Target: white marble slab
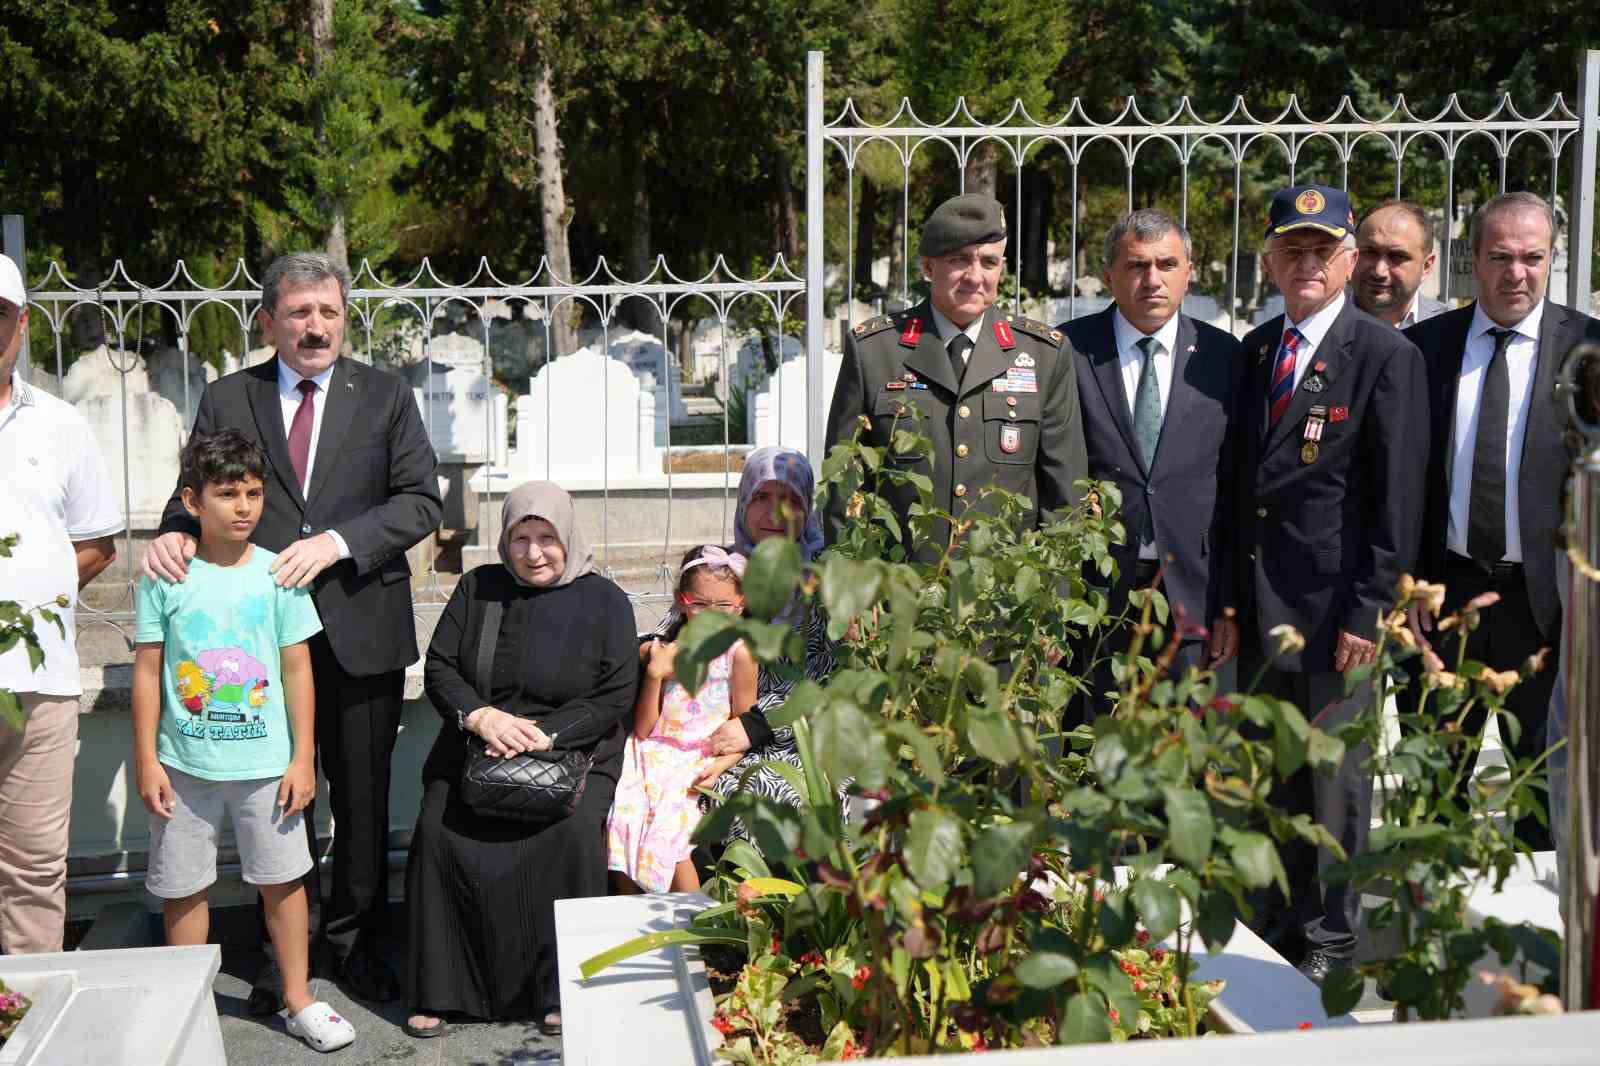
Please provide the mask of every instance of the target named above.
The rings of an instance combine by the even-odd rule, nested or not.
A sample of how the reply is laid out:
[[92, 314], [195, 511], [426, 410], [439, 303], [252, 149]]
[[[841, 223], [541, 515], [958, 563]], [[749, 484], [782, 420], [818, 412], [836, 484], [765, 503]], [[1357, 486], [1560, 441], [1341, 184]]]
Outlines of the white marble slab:
[[28, 975], [71, 975], [71, 989], [64, 1005], [56, 1003], [43, 1030], [21, 1041], [14, 1038], [0, 1049], [0, 1066], [65, 1066], [71, 1064], [102, 1066], [222, 1066], [226, 1059], [211, 985], [220, 968], [220, 947], [205, 945], [0, 957], [0, 979], [24, 981]]
[[563, 900], [555, 902], [559, 979], [563, 1021], [563, 1066], [615, 1066], [642, 1062], [654, 1066], [709, 1066], [721, 1037], [709, 1024], [714, 1008], [709, 984], [694, 949], [671, 948], [629, 958], [585, 981], [578, 968], [586, 959], [644, 933], [674, 929], [713, 901], [701, 894], [670, 893]]

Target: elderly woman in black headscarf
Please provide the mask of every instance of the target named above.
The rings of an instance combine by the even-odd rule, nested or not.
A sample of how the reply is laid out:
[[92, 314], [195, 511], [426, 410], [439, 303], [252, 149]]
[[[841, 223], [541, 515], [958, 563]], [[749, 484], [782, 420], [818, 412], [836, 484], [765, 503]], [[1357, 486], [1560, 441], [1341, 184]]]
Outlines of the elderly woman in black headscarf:
[[[494, 1019], [540, 1013], [542, 1030], [559, 1033], [560, 1021], [553, 901], [607, 893], [604, 827], [620, 768], [639, 675], [633, 607], [623, 591], [596, 571], [592, 553], [576, 525], [571, 498], [553, 483], [532, 481], [511, 491], [503, 508], [499, 563], [484, 565], [463, 576], [440, 619], [426, 656], [425, 689], [445, 723], [423, 767], [424, 798], [406, 870], [410, 934], [406, 982], [409, 1034], [425, 1039], [445, 1031], [447, 1013]], [[491, 756], [510, 757], [529, 751], [582, 750], [593, 760], [575, 813], [551, 822], [518, 822], [467, 805], [460, 788], [469, 735], [477, 737]], [[499, 626], [490, 651], [484, 647], [485, 618], [499, 613]], [[481, 662], [493, 664], [480, 676]]]

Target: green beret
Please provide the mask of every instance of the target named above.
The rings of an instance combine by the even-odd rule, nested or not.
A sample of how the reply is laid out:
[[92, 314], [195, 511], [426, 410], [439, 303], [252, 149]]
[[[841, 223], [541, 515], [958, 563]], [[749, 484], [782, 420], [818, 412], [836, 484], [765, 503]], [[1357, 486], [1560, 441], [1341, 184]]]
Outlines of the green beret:
[[943, 202], [930, 215], [922, 231], [918, 256], [929, 257], [943, 255], [973, 244], [986, 244], [1003, 240], [1007, 236], [1002, 206], [998, 200], [983, 194], [971, 193], [957, 196]]

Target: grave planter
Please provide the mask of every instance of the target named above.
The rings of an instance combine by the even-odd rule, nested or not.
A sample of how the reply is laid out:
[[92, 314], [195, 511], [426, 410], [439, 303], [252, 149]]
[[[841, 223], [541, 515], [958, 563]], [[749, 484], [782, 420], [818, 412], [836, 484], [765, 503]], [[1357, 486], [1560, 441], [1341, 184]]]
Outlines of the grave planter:
[[[715, 1007], [703, 964], [695, 945], [669, 947], [621, 961], [586, 981], [577, 969], [584, 960], [639, 935], [684, 927], [710, 900], [702, 895], [672, 893], [557, 901], [556, 920], [563, 1019], [563, 1061], [569, 1066], [606, 1066], [617, 1062], [648, 1061], [654, 1066], [710, 1066], [722, 1039], [711, 1023]], [[1220, 978], [1229, 983], [1207, 1012], [1210, 1030], [1225, 1033], [1297, 1032], [1305, 1022], [1318, 1032], [1355, 1028], [1358, 1024], [1348, 1016], [1330, 1018], [1322, 1012], [1318, 990], [1283, 958], [1241, 924], [1225, 949], [1217, 955], [1199, 955], [1196, 982]], [[1131, 1045], [1080, 1045], [1053, 1053], [1076, 1062], [1124, 1051]], [[892, 1058], [875, 1061], [898, 1064], [924, 1060]], [[1008, 1057], [1032, 1052], [1003, 1052]], [[1142, 1043], [1184, 1043], [1172, 1040]]]
[[0, 957], [0, 977], [10, 987], [31, 997], [35, 1004], [0, 1052], [0, 1066], [56, 1066], [73, 1063], [94, 1063], [98, 1066], [220, 1066], [226, 1059], [211, 985], [220, 967], [220, 947], [209, 946], [130, 949]]

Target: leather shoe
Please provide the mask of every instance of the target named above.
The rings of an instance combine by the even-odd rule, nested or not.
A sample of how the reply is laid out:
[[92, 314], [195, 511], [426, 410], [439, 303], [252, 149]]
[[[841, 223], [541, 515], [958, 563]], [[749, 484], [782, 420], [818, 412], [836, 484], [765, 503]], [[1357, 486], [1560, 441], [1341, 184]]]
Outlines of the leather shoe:
[[400, 988], [396, 975], [374, 950], [358, 947], [336, 965], [337, 976], [342, 985], [357, 998], [373, 1002], [389, 1002], [399, 999]]
[[1337, 968], [1349, 967], [1350, 963], [1348, 959], [1338, 957], [1319, 949], [1312, 949], [1298, 966], [1299, 972], [1320, 988], [1331, 971]]
[[283, 1010], [285, 1006], [283, 995], [283, 977], [274, 959], [269, 955], [266, 963], [255, 979], [247, 1000], [247, 1011], [251, 1016], [262, 1017], [273, 1015]]

